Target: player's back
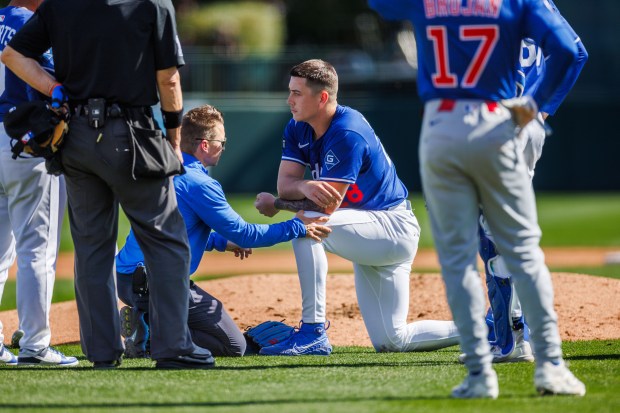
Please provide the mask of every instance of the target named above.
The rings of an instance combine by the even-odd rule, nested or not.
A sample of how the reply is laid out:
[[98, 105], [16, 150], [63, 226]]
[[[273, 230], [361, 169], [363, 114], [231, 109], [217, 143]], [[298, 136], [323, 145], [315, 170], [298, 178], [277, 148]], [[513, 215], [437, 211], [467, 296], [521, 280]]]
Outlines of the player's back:
[[551, 14], [542, 1], [534, 0], [472, 0], [454, 1], [426, 0], [422, 1], [402, 0], [370, 0], [369, 4], [387, 19], [408, 19], [413, 23], [418, 49], [418, 90], [423, 101], [439, 98], [461, 99], [466, 98], [491, 100], [495, 101], [515, 97], [516, 66], [518, 66], [521, 40], [526, 37], [542, 40], [548, 31], [561, 25], [560, 20]]

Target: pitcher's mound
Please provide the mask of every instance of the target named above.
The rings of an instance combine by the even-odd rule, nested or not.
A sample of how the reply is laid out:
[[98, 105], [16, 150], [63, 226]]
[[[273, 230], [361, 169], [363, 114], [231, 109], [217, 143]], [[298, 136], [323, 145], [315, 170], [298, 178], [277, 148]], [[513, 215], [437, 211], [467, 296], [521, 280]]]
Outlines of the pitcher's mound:
[[[569, 340], [620, 339], [620, 280], [582, 275], [562, 273], [554, 273], [555, 307], [559, 317], [559, 324], [562, 340]], [[301, 317], [301, 294], [297, 276], [288, 274], [267, 274], [263, 275], [246, 275], [200, 282], [199, 285], [222, 301], [233, 318], [241, 329], [267, 320], [286, 320], [287, 324], [296, 325]], [[327, 287], [327, 316], [332, 325], [328, 333], [332, 344], [367, 346], [371, 345], [359, 312], [352, 275], [329, 275]], [[450, 320], [451, 316], [446, 300], [442, 278], [436, 274], [411, 274], [409, 321], [427, 319]], [[75, 301], [53, 304], [51, 314], [52, 344], [74, 343], [79, 341], [78, 319]], [[5, 343], [9, 343], [13, 332], [18, 326], [17, 314], [14, 310], [0, 313], [0, 319], [4, 325]]]

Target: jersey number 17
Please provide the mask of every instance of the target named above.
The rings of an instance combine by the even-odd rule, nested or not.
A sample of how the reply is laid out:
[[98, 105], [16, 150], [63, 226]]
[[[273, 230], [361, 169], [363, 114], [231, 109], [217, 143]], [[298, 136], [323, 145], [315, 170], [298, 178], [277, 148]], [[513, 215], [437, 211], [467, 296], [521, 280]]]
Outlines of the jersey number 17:
[[[460, 85], [463, 88], [475, 88], [481, 75], [487, 66], [490, 57], [499, 39], [499, 27], [496, 25], [463, 25], [459, 27], [459, 39], [462, 41], [478, 41], [479, 45], [461, 80]], [[447, 27], [444, 25], [428, 26], [426, 32], [427, 38], [433, 42], [436, 72], [432, 76], [432, 83], [435, 88], [456, 88], [458, 83], [457, 75], [451, 72], [448, 49], [448, 38]]]

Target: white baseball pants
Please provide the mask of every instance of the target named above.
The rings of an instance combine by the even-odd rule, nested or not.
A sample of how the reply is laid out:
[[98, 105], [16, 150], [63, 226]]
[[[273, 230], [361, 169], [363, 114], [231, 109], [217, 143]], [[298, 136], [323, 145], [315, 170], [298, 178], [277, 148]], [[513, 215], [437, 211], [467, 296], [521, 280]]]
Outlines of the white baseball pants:
[[20, 325], [25, 334], [20, 342], [20, 347], [32, 350], [40, 350], [50, 345], [51, 335], [49, 319], [60, 233], [59, 229], [62, 221], [66, 199], [63, 179], [47, 174], [43, 158], [18, 158], [13, 161], [10, 146], [11, 140], [5, 132], [3, 124], [0, 124], [0, 282], [0, 293], [3, 292], [9, 269], [17, 255], [17, 308]]
[[327, 224], [333, 231], [321, 243], [305, 238], [293, 240], [293, 244], [302, 292], [302, 321], [309, 323], [326, 322], [326, 278], [328, 270], [326, 251], [333, 253], [353, 262], [357, 300], [371, 341], [376, 351], [422, 351], [436, 349], [458, 344], [458, 332], [453, 321], [421, 321], [408, 324], [407, 319], [409, 304], [409, 280], [412, 262], [417, 252], [420, 228], [408, 202], [404, 203], [388, 211], [365, 211], [349, 209], [339, 209], [331, 215]]
[[515, 136], [515, 129], [508, 111], [500, 105], [491, 105], [479, 100], [458, 100], [450, 110], [441, 110], [442, 100], [432, 100], [425, 105], [419, 152], [422, 180], [435, 242], [441, 265], [449, 303], [456, 323], [461, 334], [461, 347], [466, 356], [465, 363], [470, 371], [479, 371], [492, 361], [484, 319], [485, 303], [481, 281], [476, 268], [478, 250], [477, 233], [479, 209], [481, 204], [499, 252], [503, 255], [507, 269], [511, 273], [531, 331], [531, 337], [538, 363], [561, 360], [561, 344], [553, 302], [553, 291], [550, 274], [544, 262], [544, 256], [539, 244], [541, 233], [538, 224], [534, 194], [527, 168]]

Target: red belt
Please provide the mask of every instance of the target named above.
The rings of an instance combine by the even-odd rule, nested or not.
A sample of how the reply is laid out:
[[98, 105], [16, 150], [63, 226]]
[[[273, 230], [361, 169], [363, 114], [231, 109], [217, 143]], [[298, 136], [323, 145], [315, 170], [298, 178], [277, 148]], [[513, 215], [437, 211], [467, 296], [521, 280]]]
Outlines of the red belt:
[[[457, 101], [453, 99], [442, 99], [438, 107], [437, 112], [451, 112], [455, 106]], [[484, 103], [487, 107], [490, 112], [494, 112], [499, 106], [498, 102], [492, 101], [485, 101]]]

